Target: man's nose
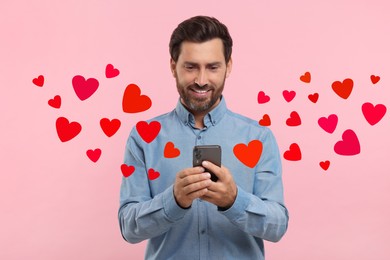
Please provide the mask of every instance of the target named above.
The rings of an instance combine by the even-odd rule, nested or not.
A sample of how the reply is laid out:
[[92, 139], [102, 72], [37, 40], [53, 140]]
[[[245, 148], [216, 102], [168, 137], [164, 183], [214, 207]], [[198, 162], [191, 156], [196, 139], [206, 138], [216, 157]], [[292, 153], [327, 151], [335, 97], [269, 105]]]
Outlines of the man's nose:
[[208, 84], [207, 73], [205, 69], [200, 69], [198, 74], [195, 80], [195, 83], [200, 86], [202, 87]]

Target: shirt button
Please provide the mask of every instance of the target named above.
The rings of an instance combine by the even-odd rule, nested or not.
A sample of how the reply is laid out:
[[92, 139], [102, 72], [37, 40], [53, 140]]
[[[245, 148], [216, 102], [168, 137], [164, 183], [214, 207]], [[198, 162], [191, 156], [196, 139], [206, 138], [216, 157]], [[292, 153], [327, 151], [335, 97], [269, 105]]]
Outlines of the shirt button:
[[202, 139], [201, 138], [201, 136], [198, 136], [198, 140]]
[[205, 229], [204, 231], [203, 229], [201, 232], [202, 235], [206, 233]]

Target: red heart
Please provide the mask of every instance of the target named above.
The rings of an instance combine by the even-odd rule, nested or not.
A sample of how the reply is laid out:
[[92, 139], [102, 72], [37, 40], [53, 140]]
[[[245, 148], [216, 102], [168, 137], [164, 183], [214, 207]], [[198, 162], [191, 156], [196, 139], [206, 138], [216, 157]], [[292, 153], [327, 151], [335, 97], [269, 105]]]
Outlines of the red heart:
[[329, 133], [333, 133], [336, 128], [338, 122], [338, 118], [337, 115], [333, 114], [332, 114], [327, 117], [329, 118], [323, 117], [321, 117], [318, 121], [319, 126], [324, 130]]
[[105, 74], [107, 78], [112, 78], [118, 76], [120, 72], [119, 71], [118, 69], [114, 68], [115, 67], [111, 64], [108, 64], [106, 67]]
[[341, 98], [346, 99], [349, 97], [352, 91], [353, 87], [354, 84], [352, 79], [346, 78], [343, 82], [337, 81], [333, 82], [332, 87], [332, 88], [336, 94], [340, 96]]
[[327, 171], [330, 165], [330, 161], [326, 160], [327, 161], [323, 161], [319, 163], [320, 167], [324, 170], [326, 171], [326, 169]]
[[297, 126], [301, 125], [301, 119], [299, 115], [296, 111], [292, 111], [294, 112], [291, 112], [290, 116], [291, 117], [286, 120], [286, 124], [289, 126]]
[[98, 148], [94, 150], [90, 149], [89, 150], [88, 149], [86, 153], [89, 159], [94, 162], [97, 162], [101, 155], [101, 149]]
[[306, 72], [304, 75], [300, 76], [300, 80], [305, 83], [310, 83], [311, 81], [311, 76], [310, 72]]
[[125, 164], [122, 164], [121, 167], [121, 171], [124, 177], [126, 178], [132, 175], [135, 170], [135, 167], [131, 165], [129, 166]]
[[121, 121], [117, 119], [114, 119], [110, 120], [107, 118], [102, 118], [100, 121], [100, 125], [104, 133], [109, 137], [113, 136], [118, 130], [119, 129], [121, 125]]
[[70, 140], [77, 136], [80, 132], [82, 128], [80, 124], [77, 122], [71, 122], [70, 124], [68, 119], [64, 117], [59, 117], [56, 121], [56, 128], [59, 139], [63, 142], [69, 141]]
[[255, 167], [259, 160], [261, 156], [263, 148], [262, 142], [258, 140], [252, 140], [246, 145], [243, 143], [238, 144], [234, 146], [233, 151], [235, 155], [242, 163], [248, 167], [253, 168]]
[[271, 124], [271, 120], [268, 114], [264, 114], [262, 119], [259, 120], [259, 124], [262, 126], [270, 126]]
[[39, 75], [38, 77], [33, 79], [32, 81], [36, 86], [41, 87], [44, 85], [44, 77], [43, 75]]
[[148, 177], [150, 180], [154, 180], [158, 178], [160, 175], [160, 173], [159, 172], [154, 170], [155, 169], [150, 168], [148, 171]]
[[49, 100], [48, 103], [51, 107], [56, 108], [57, 108], [57, 109], [61, 107], [61, 97], [58, 95], [57, 94], [54, 98]]
[[173, 142], [167, 142], [164, 149], [164, 157], [169, 158], [174, 158], [179, 156], [180, 154], [180, 150], [176, 148], [175, 147]]
[[302, 156], [300, 148], [298, 144], [294, 143], [292, 143], [289, 148], [289, 150], [285, 151], [284, 154], [284, 158], [287, 160], [294, 161], [298, 161], [302, 159]]
[[290, 91], [284, 90], [283, 92], [283, 96], [287, 102], [289, 102], [293, 100], [296, 94], [296, 92], [294, 91]]
[[360, 144], [357, 136], [353, 130], [349, 129], [344, 132], [342, 136], [342, 140], [337, 142], [334, 147], [334, 150], [337, 154], [342, 155], [350, 156], [351, 155], [356, 155], [360, 153]]
[[79, 75], [77, 75], [73, 77], [72, 82], [73, 87], [75, 92], [79, 99], [83, 101], [84, 100], [88, 99], [91, 95], [95, 93], [99, 86], [99, 81], [94, 78], [90, 78], [86, 80], [83, 76]]
[[135, 84], [131, 84], [126, 87], [123, 97], [122, 105], [123, 109], [124, 112], [129, 113], [134, 113], [141, 112], [147, 110], [151, 107], [152, 103], [151, 99], [147, 96], [145, 95], [141, 95], [141, 91], [139, 87]]
[[268, 102], [270, 101], [270, 97], [267, 95], [262, 91], [261, 90], [258, 94], [258, 102], [259, 104], [263, 104]]
[[372, 103], [367, 102], [362, 105], [362, 111], [365, 118], [370, 125], [374, 125], [378, 123], [383, 117], [386, 113], [387, 110], [385, 105], [379, 104], [378, 103], [375, 107]]
[[379, 82], [380, 78], [379, 76], [371, 75], [370, 78], [372, 83], [375, 84], [378, 82]]
[[319, 95], [318, 93], [315, 93], [308, 95], [309, 100], [314, 103], [316, 103], [318, 101]]
[[161, 124], [157, 121], [153, 121], [148, 124], [146, 121], [140, 121], [136, 124], [136, 128], [139, 134], [144, 141], [148, 143], [152, 142], [157, 136], [161, 128]]

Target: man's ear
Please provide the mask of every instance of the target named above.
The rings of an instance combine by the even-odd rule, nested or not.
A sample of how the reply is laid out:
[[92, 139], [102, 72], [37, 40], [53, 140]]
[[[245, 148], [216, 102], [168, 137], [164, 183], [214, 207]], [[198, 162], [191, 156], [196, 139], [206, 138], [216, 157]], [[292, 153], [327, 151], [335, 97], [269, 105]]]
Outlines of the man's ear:
[[170, 66], [173, 77], [177, 78], [176, 77], [176, 63], [171, 57], [170, 62]]
[[232, 68], [232, 58], [230, 58], [227, 64], [226, 77], [224, 78], [228, 78], [231, 72]]

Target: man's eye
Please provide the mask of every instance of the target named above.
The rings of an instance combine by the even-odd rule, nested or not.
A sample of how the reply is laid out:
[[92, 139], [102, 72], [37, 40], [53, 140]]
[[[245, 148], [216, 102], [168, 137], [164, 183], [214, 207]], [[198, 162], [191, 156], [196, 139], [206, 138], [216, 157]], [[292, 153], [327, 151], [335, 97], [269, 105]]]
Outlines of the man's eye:
[[189, 70], [193, 70], [194, 68], [194, 66], [190, 65], [185, 65], [185, 67], [184, 65], [185, 69]]

